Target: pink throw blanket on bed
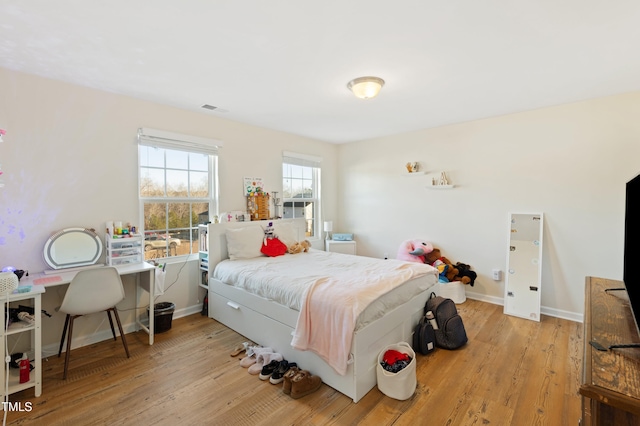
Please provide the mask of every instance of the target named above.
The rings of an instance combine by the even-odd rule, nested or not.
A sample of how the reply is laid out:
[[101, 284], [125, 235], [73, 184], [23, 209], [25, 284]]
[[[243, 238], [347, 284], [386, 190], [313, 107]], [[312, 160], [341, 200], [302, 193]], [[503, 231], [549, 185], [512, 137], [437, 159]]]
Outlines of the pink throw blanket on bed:
[[358, 316], [370, 303], [408, 280], [431, 273], [437, 275], [436, 270], [429, 265], [391, 260], [382, 263], [384, 267], [373, 266], [365, 272], [354, 273], [347, 270], [338, 276], [318, 278], [308, 289], [299, 316], [291, 345], [296, 349], [313, 351], [326, 361], [340, 375], [346, 375], [353, 336]]

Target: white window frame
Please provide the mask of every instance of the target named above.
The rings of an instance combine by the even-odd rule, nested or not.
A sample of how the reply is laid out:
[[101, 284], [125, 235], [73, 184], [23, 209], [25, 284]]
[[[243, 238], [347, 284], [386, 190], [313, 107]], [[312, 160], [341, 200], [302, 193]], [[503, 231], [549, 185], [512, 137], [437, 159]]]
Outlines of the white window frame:
[[[140, 188], [142, 176], [142, 168], [140, 155], [138, 162], [138, 188], [140, 211], [140, 229], [144, 236], [145, 212], [144, 205], [150, 203], [186, 203], [190, 204], [203, 203], [208, 203], [209, 219], [218, 213], [218, 181], [217, 177], [218, 165], [218, 148], [223, 145], [222, 141], [147, 128], [139, 128], [138, 135], [139, 154], [141, 146], [181, 151], [191, 153], [208, 154], [208, 168], [209, 194], [205, 197], [172, 197], [164, 196], [144, 197], [140, 195]], [[191, 223], [189, 243], [192, 235], [197, 235], [198, 223]], [[169, 248], [169, 240], [167, 240], [166, 255], [171, 256]], [[197, 255], [197, 251], [191, 252], [185, 256]], [[168, 214], [166, 231], [168, 232]]]
[[313, 228], [313, 236], [308, 238], [311, 240], [319, 240], [321, 235], [322, 230], [320, 226], [321, 222], [321, 184], [321, 164], [322, 158], [315, 156], [287, 151], [283, 151], [283, 167], [288, 164], [312, 168], [312, 197], [308, 198], [284, 198], [284, 181], [288, 176], [282, 176], [283, 187], [282, 208], [282, 212], [284, 217], [284, 203], [291, 202], [291, 203], [300, 202], [313, 202], [313, 219], [307, 218], [307, 221], [313, 220], [310, 226]]

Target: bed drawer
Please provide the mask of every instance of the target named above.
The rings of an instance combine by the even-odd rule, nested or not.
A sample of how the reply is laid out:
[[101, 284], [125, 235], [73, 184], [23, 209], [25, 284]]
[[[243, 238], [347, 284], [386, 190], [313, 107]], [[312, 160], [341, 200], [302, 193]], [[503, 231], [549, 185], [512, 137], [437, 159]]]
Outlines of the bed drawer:
[[[214, 292], [210, 292], [209, 297], [209, 315], [213, 318], [257, 343], [271, 345], [290, 345], [291, 335], [293, 328], [274, 319], [261, 314], [246, 306]], [[288, 341], [282, 343], [280, 340], [283, 333], [289, 336]]]
[[273, 301], [247, 292], [242, 289], [222, 283], [215, 279], [210, 279], [209, 284], [209, 290], [210, 292], [232, 301], [238, 305], [242, 305], [256, 312], [260, 312], [273, 319], [279, 322], [287, 325], [293, 330], [296, 326], [299, 313]]

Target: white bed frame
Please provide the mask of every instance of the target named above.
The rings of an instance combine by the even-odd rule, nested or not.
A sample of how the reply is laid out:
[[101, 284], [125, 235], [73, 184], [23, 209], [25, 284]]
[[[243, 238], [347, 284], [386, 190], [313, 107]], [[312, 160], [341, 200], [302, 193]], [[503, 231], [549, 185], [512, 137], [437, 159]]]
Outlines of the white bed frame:
[[[354, 335], [351, 351], [351, 360], [346, 375], [341, 376], [314, 352], [296, 350], [290, 345], [297, 320], [299, 312], [267, 299], [249, 293], [211, 278], [209, 282], [209, 316], [256, 343], [271, 347], [292, 362], [296, 362], [299, 367], [321, 377], [323, 382], [357, 402], [369, 392], [377, 383], [376, 368], [379, 353], [387, 346], [403, 341], [411, 344], [414, 325], [418, 323], [431, 290], [427, 291], [389, 312], [383, 317], [358, 330]], [[211, 277], [215, 267], [220, 261], [228, 258], [225, 229], [264, 225], [270, 221], [255, 221], [253, 222], [232, 222], [209, 225], [208, 235], [209, 241], [209, 265]], [[299, 233], [299, 240], [304, 240], [304, 230], [305, 224], [303, 220], [281, 219], [294, 223]]]

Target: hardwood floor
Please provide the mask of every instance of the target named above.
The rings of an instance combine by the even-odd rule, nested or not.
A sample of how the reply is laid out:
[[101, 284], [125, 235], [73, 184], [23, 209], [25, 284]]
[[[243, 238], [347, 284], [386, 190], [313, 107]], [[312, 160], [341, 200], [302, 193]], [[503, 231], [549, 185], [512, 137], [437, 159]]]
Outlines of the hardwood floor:
[[229, 357], [231, 349], [246, 339], [217, 322], [198, 314], [173, 320], [172, 329], [157, 335], [153, 347], [146, 344], [146, 333], [127, 334], [131, 357], [127, 360], [120, 341], [107, 341], [72, 351], [68, 380], [62, 381], [64, 355], [43, 360], [43, 395], [36, 399], [31, 389], [11, 396], [10, 402], [32, 402], [32, 411], [7, 412], [7, 425], [79, 425], [108, 424], [131, 425], [167, 424], [196, 425], [417, 425], [577, 425], [580, 414], [579, 384], [581, 359], [582, 324], [545, 316], [540, 323], [503, 315], [501, 306], [469, 300], [458, 306], [470, 341], [456, 352], [439, 349], [427, 356], [417, 355], [418, 387], [413, 397], [403, 402], [388, 398], [375, 388], [356, 404], [325, 384], [316, 392], [295, 401], [281, 392], [281, 387], [260, 380], [238, 365], [238, 358]]

